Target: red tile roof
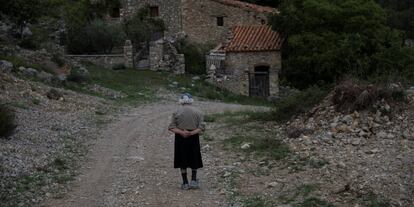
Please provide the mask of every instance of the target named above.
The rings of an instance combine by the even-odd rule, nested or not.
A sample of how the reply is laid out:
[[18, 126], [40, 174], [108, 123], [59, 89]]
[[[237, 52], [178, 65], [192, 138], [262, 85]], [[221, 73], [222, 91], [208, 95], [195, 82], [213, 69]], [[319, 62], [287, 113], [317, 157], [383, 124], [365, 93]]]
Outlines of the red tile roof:
[[237, 26], [232, 29], [232, 34], [230, 38], [228, 43], [223, 48], [225, 52], [241, 52], [264, 51], [276, 51], [280, 50], [284, 39], [282, 37], [278, 32], [272, 30], [271, 26]]
[[246, 10], [253, 11], [261, 13], [277, 13], [277, 11], [275, 8], [263, 6], [258, 5], [244, 2], [239, 1], [235, 0], [211, 0], [217, 2], [218, 2], [223, 4], [241, 8]]

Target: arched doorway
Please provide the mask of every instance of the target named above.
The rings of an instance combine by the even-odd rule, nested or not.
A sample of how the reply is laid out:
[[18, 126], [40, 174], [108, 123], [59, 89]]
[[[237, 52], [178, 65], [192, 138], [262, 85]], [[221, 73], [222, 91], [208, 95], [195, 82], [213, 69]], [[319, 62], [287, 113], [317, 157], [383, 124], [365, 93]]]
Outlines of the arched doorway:
[[249, 95], [251, 96], [255, 96], [268, 97], [269, 95], [269, 71], [270, 67], [268, 66], [256, 66], [253, 73], [249, 73]]

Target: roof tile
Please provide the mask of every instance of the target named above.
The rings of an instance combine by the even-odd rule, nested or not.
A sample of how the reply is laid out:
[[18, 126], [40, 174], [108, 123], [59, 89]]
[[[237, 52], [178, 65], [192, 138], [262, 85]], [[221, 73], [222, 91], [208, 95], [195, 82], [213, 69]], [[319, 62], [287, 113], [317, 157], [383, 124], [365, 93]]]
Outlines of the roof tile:
[[248, 3], [235, 0], [211, 0], [217, 2], [218, 2], [223, 4], [241, 8], [247, 10], [253, 11], [261, 13], [277, 13], [277, 11], [275, 8], [264, 6]]
[[232, 33], [231, 37], [226, 45], [223, 49], [227, 52], [240, 52], [263, 51], [275, 51], [280, 50], [284, 39], [278, 32], [272, 30], [271, 26], [237, 26], [232, 29]]

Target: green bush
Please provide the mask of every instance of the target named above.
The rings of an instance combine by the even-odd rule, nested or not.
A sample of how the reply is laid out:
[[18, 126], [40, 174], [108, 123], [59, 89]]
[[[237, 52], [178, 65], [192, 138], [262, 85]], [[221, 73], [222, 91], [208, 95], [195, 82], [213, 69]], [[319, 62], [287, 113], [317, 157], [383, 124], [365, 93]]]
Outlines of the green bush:
[[278, 121], [286, 121], [290, 119], [295, 116], [299, 115], [308, 111], [318, 104], [325, 98], [328, 93], [328, 89], [313, 86], [305, 90], [289, 96], [281, 100], [275, 104], [274, 108], [271, 113], [271, 120]]
[[189, 43], [186, 41], [180, 41], [178, 49], [178, 52], [184, 54], [185, 58], [185, 69], [187, 74], [201, 75], [206, 74], [206, 59], [205, 57], [211, 48], [209, 45], [201, 44], [193, 44]]
[[153, 35], [157, 33], [163, 33], [165, 30], [165, 25], [162, 19], [155, 17], [150, 16], [150, 7], [145, 7], [138, 10], [136, 14], [131, 18], [127, 19], [123, 22], [124, 30], [127, 36], [132, 42], [136, 50], [142, 49], [142, 42], [146, 45], [150, 42]]
[[367, 81], [371, 76], [383, 76], [387, 77], [391, 75], [399, 76], [413, 69], [414, 55], [414, 49], [402, 47], [402, 33], [387, 26], [387, 16], [384, 10], [373, 1], [361, 0], [344, 0], [340, 1], [322, 0], [299, 0], [293, 1], [283, 0], [280, 9], [280, 13], [272, 18], [273, 28], [286, 36], [286, 43], [282, 49], [283, 58], [283, 66], [282, 75], [295, 87], [301, 89], [320, 83], [333, 83], [341, 79], [346, 75], [351, 75]]
[[89, 75], [84, 72], [83, 72], [78, 68], [73, 68], [71, 71], [71, 72], [67, 78], [67, 80], [72, 82], [79, 83], [86, 83], [90, 81], [90, 79]]
[[32, 38], [23, 38], [23, 39], [19, 41], [18, 45], [23, 48], [33, 50], [39, 49], [40, 46], [38, 42], [37, 42]]
[[114, 70], [125, 70], [126, 68], [127, 67], [123, 64], [115, 64], [117, 65], [113, 65], [112, 68]]
[[60, 54], [55, 53], [55, 55], [54, 53], [51, 60], [56, 63], [59, 67], [63, 67], [64, 66], [66, 62], [63, 56]]
[[381, 86], [370, 84], [369, 85], [352, 81], [344, 81], [335, 88], [333, 96], [332, 101], [337, 111], [350, 112], [368, 109], [374, 105], [375, 103], [384, 99], [390, 102], [400, 102], [405, 101], [405, 94], [402, 88], [398, 87], [389, 87]]
[[78, 29], [74, 30], [70, 30], [68, 34], [67, 43], [68, 51], [74, 54], [95, 53], [93, 54], [107, 53], [105, 54], [111, 53], [114, 47], [122, 45], [125, 38], [125, 34], [122, 29], [121, 25], [113, 23], [109, 23], [99, 19], [95, 19], [88, 23], [84, 26]]
[[4, 105], [0, 105], [0, 137], [2, 138], [6, 138], [10, 136], [14, 131], [15, 127], [16, 129], [15, 120], [15, 116], [13, 111], [9, 108]]

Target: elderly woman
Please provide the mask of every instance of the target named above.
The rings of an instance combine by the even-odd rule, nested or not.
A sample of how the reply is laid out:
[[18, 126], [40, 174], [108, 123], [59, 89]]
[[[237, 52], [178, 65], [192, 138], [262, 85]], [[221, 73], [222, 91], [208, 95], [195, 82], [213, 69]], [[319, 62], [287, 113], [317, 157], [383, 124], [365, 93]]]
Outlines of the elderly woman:
[[[179, 102], [182, 106], [173, 114], [171, 122], [168, 129], [175, 134], [174, 153], [174, 168], [180, 168], [183, 181], [182, 188], [184, 190], [200, 188], [197, 178], [197, 169], [203, 167], [202, 159], [200, 149], [199, 134], [204, 130], [203, 115], [199, 110], [191, 106], [193, 102], [192, 96], [187, 92], [180, 97]], [[188, 182], [187, 173], [187, 168], [191, 168], [192, 170], [191, 183]]]

